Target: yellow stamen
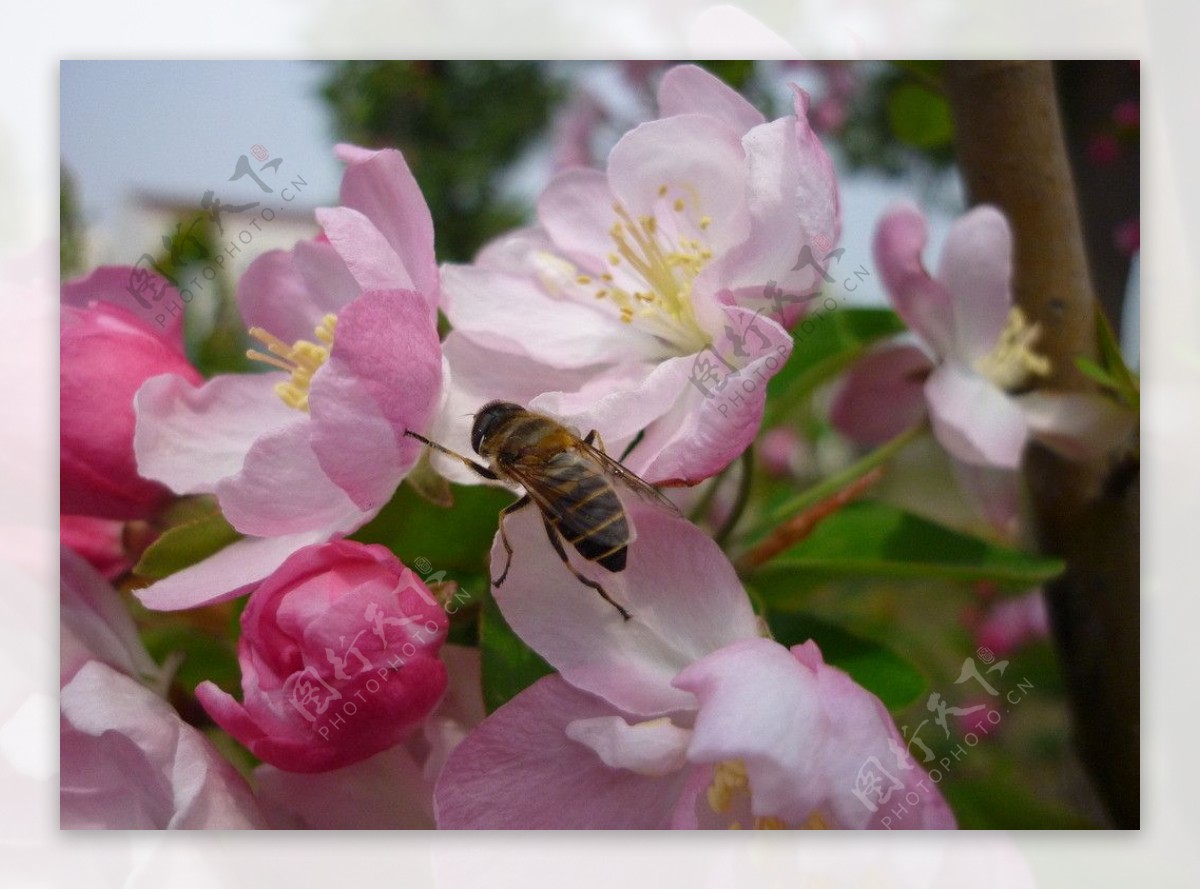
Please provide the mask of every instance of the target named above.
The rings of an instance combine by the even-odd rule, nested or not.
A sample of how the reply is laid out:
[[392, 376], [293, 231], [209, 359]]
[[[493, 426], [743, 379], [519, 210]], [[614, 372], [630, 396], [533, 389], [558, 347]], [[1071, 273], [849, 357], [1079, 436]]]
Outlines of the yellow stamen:
[[1001, 388], [1010, 392], [1018, 391], [1028, 385], [1032, 377], [1045, 377], [1050, 375], [1052, 368], [1050, 360], [1044, 356], [1034, 352], [1033, 348], [1042, 333], [1040, 324], [1029, 322], [1020, 307], [1013, 307], [993, 350], [976, 361], [974, 366], [977, 371]]
[[249, 329], [250, 336], [259, 341], [267, 348], [268, 354], [252, 349], [246, 352], [247, 358], [265, 363], [290, 374], [290, 379], [275, 386], [275, 391], [284, 402], [291, 407], [307, 412], [309, 388], [312, 377], [328, 358], [333, 344], [337, 319], [334, 314], [327, 314], [313, 332], [320, 344], [305, 340], [299, 340], [289, 345], [263, 328], [253, 327]]
[[[738, 802], [747, 803], [751, 793], [747, 773], [743, 762], [739, 760], [728, 760], [715, 765], [712, 782], [706, 792], [706, 799], [713, 813], [719, 815], [729, 814]], [[774, 816], [760, 816], [755, 818], [752, 827], [757, 830], [780, 830], [790, 828], [784, 820]], [[814, 820], [820, 821], [819, 827], [826, 827], [815, 812], [804, 827], [816, 827]], [[734, 820], [727, 826], [734, 831], [744, 828], [740, 821]]]

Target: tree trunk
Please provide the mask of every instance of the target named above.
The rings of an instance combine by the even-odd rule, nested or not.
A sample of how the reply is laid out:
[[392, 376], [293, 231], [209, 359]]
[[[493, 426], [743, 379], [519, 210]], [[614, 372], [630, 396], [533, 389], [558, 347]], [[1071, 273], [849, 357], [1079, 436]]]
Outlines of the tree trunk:
[[[1067, 560], [1067, 572], [1045, 588], [1058, 655], [1071, 704], [1076, 747], [1116, 827], [1135, 828], [1139, 825], [1140, 772], [1139, 655], [1139, 486], [1137, 464], [1114, 465], [1112, 458], [1087, 464], [1067, 461], [1035, 444], [1027, 451], [1026, 476], [1033, 503], [1035, 532], [1040, 550]], [[1095, 300], [1049, 62], [953, 62], [946, 65], [946, 80], [955, 123], [957, 156], [972, 202], [1000, 206], [1012, 224], [1015, 241], [1014, 291], [1017, 302], [1044, 331], [1036, 348], [1053, 362], [1053, 372], [1043, 385], [1054, 390], [1086, 390], [1093, 385], [1074, 365], [1074, 356], [1096, 357]]]

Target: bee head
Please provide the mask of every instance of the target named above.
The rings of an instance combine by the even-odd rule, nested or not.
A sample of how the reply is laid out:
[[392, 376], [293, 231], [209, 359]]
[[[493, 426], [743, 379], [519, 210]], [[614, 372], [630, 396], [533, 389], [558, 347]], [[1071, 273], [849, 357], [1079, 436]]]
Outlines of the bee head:
[[501, 401], [495, 401], [485, 404], [475, 415], [471, 435], [472, 448], [482, 456], [481, 445], [490, 433], [500, 427], [503, 422], [517, 414], [526, 413], [526, 409], [514, 403]]

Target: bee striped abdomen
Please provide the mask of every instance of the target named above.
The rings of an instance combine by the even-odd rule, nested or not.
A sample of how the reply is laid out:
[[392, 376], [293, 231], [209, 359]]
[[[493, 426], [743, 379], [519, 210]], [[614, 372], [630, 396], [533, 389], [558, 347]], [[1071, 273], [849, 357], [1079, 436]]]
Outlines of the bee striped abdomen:
[[553, 490], [554, 496], [543, 505], [548, 519], [565, 542], [573, 547], [587, 560], [597, 562], [607, 570], [617, 572], [624, 569], [630, 540], [630, 528], [622, 503], [610, 481], [576, 453], [567, 451], [556, 455], [544, 465], [542, 475], [547, 493]]

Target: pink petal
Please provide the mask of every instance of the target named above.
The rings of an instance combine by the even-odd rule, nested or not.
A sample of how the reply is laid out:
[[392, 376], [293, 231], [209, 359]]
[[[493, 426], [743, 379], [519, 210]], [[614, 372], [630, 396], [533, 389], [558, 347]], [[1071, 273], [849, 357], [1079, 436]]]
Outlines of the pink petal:
[[331, 357], [313, 378], [310, 390], [312, 448], [324, 472], [363, 510], [377, 510], [391, 497], [401, 479], [418, 459], [422, 446], [404, 434], [407, 429], [424, 433], [440, 403], [443, 370], [441, 348], [436, 327], [422, 296], [410, 291], [377, 291], [365, 293], [340, 313]]
[[[361, 290], [415, 290], [415, 285], [407, 268], [382, 233], [378, 231], [366, 216], [348, 207], [317, 209], [316, 216], [324, 232]], [[431, 317], [436, 310], [436, 295], [422, 294]]]
[[[100, 266], [84, 277], [63, 282], [60, 291], [62, 305], [84, 308], [95, 302], [105, 303], [129, 312], [145, 323], [150, 330], [178, 353], [184, 353], [182, 313], [160, 313], [152, 309], [147, 311], [130, 292], [132, 277], [137, 274], [133, 267], [119, 266]], [[146, 270], [155, 282], [154, 291], [161, 291], [161, 298], [152, 302], [180, 305], [182, 301], [177, 289], [155, 273]]]
[[527, 357], [556, 369], [574, 369], [657, 352], [658, 348], [651, 338], [640, 338], [613, 316], [569, 299], [558, 299], [548, 294], [530, 276], [518, 276], [471, 266], [446, 265], [441, 272], [446, 315], [459, 334], [491, 350]]
[[[337, 154], [348, 166], [341, 181], [340, 204], [361, 212], [385, 238], [406, 269], [413, 288], [428, 298], [435, 308], [438, 301], [438, 271], [435, 257], [433, 224], [426, 201], [401, 152], [393, 149], [371, 151], [348, 145], [338, 145]], [[403, 287], [408, 285], [392, 283], [390, 287]]]
[[588, 273], [599, 274], [608, 270], [607, 255], [615, 247], [610, 232], [617, 219], [612, 206], [613, 199], [605, 172], [593, 169], [571, 169], [556, 175], [542, 193], [537, 202], [537, 217], [556, 250], [582, 266]]
[[[701, 386], [696, 370], [698, 361], [714, 361], [710, 350], [680, 361], [688, 363], [687, 384], [671, 415], [659, 420], [631, 456], [630, 468], [651, 482], [693, 485], [720, 472], [749, 446], [759, 430], [765, 405], [767, 381], [784, 366], [792, 350], [792, 338], [773, 320], [736, 305], [722, 308], [727, 324], [726, 331], [747, 332], [752, 326], [764, 339], [760, 340], [754, 334], [746, 333], [747, 363], [735, 372], [724, 375], [720, 391]], [[734, 356], [732, 345], [719, 338], [713, 347], [723, 356]]]
[[283, 428], [296, 420], [299, 413], [285, 405], [273, 390], [273, 384], [284, 379], [280, 374], [219, 375], [197, 388], [177, 375], [163, 375], [147, 380], [138, 391], [134, 404], [138, 416], [134, 444], [140, 475], [163, 482], [178, 494], [212, 493], [220, 480], [241, 470], [247, 451], [260, 436]]
[[841, 225], [839, 195], [831, 160], [809, 125], [800, 106], [795, 117], [785, 117], [754, 128], [742, 140], [746, 155], [746, 200], [751, 219], [750, 234], [746, 241], [715, 262], [710, 275], [719, 276], [718, 286], [732, 289], [755, 299], [750, 305], [757, 309], [774, 303], [762, 294], [768, 282], [797, 299], [789, 300], [782, 323], [789, 328], [805, 309], [806, 297], [816, 294], [825, 283], [821, 274], [811, 263], [800, 264], [801, 248], [808, 246], [829, 275], [838, 276], [840, 259], [825, 259], [839, 239]]
[[723, 121], [740, 134], [766, 121], [764, 116], [736, 91], [715, 76], [695, 65], [679, 65], [668, 70], [661, 80], [657, 94], [660, 116], [664, 117], [690, 113], [711, 115]]
[[458, 746], [448, 761], [435, 790], [435, 810], [439, 828], [577, 829], [582, 828], [666, 828], [681, 782], [680, 776], [651, 777], [608, 767], [589, 748], [568, 738], [565, 727], [573, 721], [612, 715], [611, 705], [572, 687], [559, 676], [543, 678], [493, 713]]
[[423, 776], [421, 768], [405, 745], [401, 744], [353, 765], [322, 773], [304, 774], [284, 771], [265, 763], [254, 770], [259, 802], [273, 828], [290, 829], [433, 829], [432, 788]]
[[61, 691], [62, 734], [60, 827], [65, 828], [158, 828], [185, 829], [265, 827], [264, 820], [244, 780], [199, 731], [184, 723], [168, 704], [135, 681], [96, 661], [85, 665]]
[[289, 535], [264, 538], [248, 538], [237, 541], [198, 563], [173, 574], [144, 588], [135, 589], [134, 594], [147, 608], [168, 611], [186, 609], [232, 599], [242, 594], [277, 568], [295, 551], [307, 545], [324, 541], [336, 534], [335, 529], [326, 528]]
[[259, 438], [247, 453], [241, 471], [217, 484], [216, 493], [223, 515], [240, 533], [265, 537], [302, 533], [337, 525], [356, 527], [366, 521], [366, 514], [358, 510], [344, 491], [325, 475], [310, 444], [311, 423], [299, 412], [294, 412], [297, 418], [292, 425]]
[[1023, 413], [1016, 401], [985, 378], [956, 364], [948, 364], [935, 369], [924, 386], [935, 436], [951, 455], [969, 464], [981, 464], [1010, 469], [1018, 467], [1029, 431]]
[[[609, 156], [608, 179], [612, 196], [623, 205], [633, 218], [658, 215], [662, 226], [672, 219], [669, 202], [680, 196], [684, 201], [684, 209], [679, 215], [694, 227], [696, 236], [700, 237], [717, 253], [744, 240], [750, 227], [745, 203], [744, 154], [739, 133], [715, 118], [698, 114], [687, 114], [641, 124], [622, 137]], [[698, 226], [703, 216], [711, 221], [702, 231]], [[663, 185], [669, 188], [666, 197], [659, 196]]]
[[1034, 590], [1020, 596], [1006, 599], [995, 604], [988, 612], [975, 633], [976, 644], [991, 649], [997, 656], [1004, 656], [1030, 642], [1047, 638], [1050, 632], [1050, 621], [1045, 599], [1041, 590]]
[[1005, 326], [1012, 303], [1011, 288], [1012, 266], [1012, 237], [1006, 218], [998, 209], [986, 205], [975, 208], [955, 221], [948, 234], [940, 256], [937, 278], [952, 296], [954, 307], [955, 340], [960, 358], [968, 364], [991, 352]]
[[941, 283], [931, 278], [921, 262], [921, 255], [928, 241], [926, 220], [914, 206], [906, 204], [891, 208], [877, 224], [874, 241], [874, 257], [893, 305], [906, 324], [926, 342], [940, 358], [952, 354], [954, 338], [954, 307], [950, 293]]
[[609, 716], [578, 719], [568, 724], [565, 729], [567, 737], [592, 749], [606, 766], [618, 769], [624, 769], [648, 776], [664, 776], [679, 771], [687, 764], [686, 755], [691, 732], [675, 725], [666, 717], [631, 724], [621, 716]]
[[273, 250], [262, 254], [253, 261], [238, 282], [238, 304], [247, 327], [261, 327], [288, 343], [314, 339], [314, 330], [327, 313], [337, 313], [343, 305], [359, 294], [359, 287], [330, 243], [315, 241], [298, 242], [292, 251]]
[[1089, 460], [1101, 457], [1124, 444], [1137, 429], [1137, 414], [1111, 398], [1095, 393], [1066, 393], [1038, 391], [1016, 397], [1032, 435], [1060, 454], [1072, 460]]
[[738, 641], [690, 665], [674, 679], [675, 686], [693, 693], [700, 701], [688, 757], [694, 762], [715, 763], [728, 760], [744, 761], [756, 816], [775, 816], [793, 824], [804, 824], [821, 802], [823, 784], [820, 780], [821, 765], [814, 756], [824, 729], [816, 676], [802, 667], [785, 647], [766, 639], [755, 638]]
[[114, 588], [80, 557], [64, 547], [61, 553], [60, 619], [61, 623], [60, 660], [60, 683], [68, 682], [83, 665], [92, 660], [98, 660], [133, 678], [156, 679], [161, 671], [144, 648], [129, 610]]
[[951, 467], [975, 514], [983, 519], [996, 531], [1009, 540], [1016, 540], [1020, 530], [1021, 487], [1019, 474], [1014, 470], [967, 463], [951, 459]]
[[830, 410], [830, 422], [844, 435], [858, 443], [870, 446], [882, 444], [922, 420], [926, 414], [924, 383], [933, 366], [928, 356], [916, 346], [899, 343], [887, 343], [870, 351], [848, 371], [833, 398]]
[[[720, 549], [696, 527], [661, 508], [627, 497], [627, 512], [638, 537], [629, 549], [626, 570], [612, 574], [571, 552], [572, 563], [633, 614], [628, 622], [593, 590], [576, 581], [553, 550], [537, 510], [529, 507], [504, 521], [514, 553], [507, 578], [493, 593], [512, 629], [577, 688], [606, 698], [615, 706], [632, 714], [654, 716], [692, 707], [692, 697], [671, 686], [672, 679], [687, 664], [738, 639], [757, 635], [757, 621], [735, 572]], [[498, 535], [491, 552], [491, 576], [498, 577], [507, 560]]]

